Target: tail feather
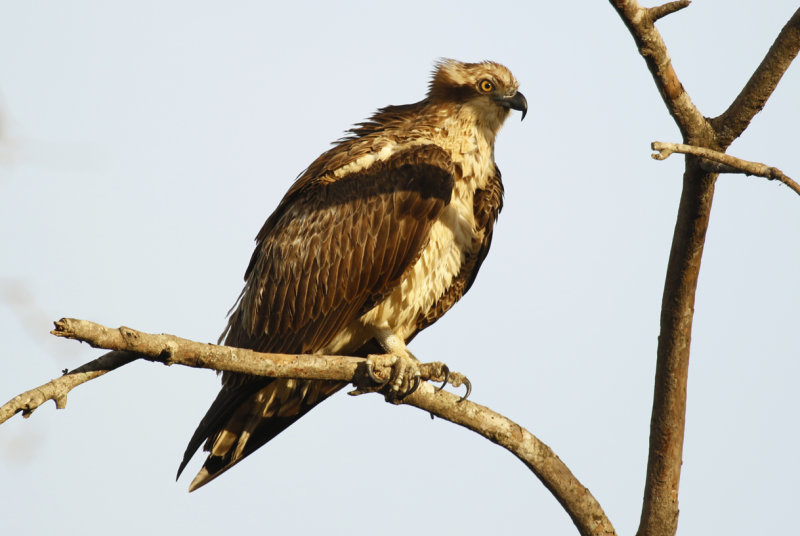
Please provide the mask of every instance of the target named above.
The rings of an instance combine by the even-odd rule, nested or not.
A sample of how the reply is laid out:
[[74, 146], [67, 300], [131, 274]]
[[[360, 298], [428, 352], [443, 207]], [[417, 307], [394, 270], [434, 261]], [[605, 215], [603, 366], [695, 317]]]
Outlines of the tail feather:
[[203, 466], [190, 485], [189, 491], [193, 491], [211, 481], [272, 439], [325, 399], [346, 385], [342, 382], [309, 380], [271, 379], [265, 381], [261, 378], [230, 388], [223, 388], [202, 420], [190, 441], [178, 470], [178, 478], [201, 444], [205, 441], [204, 449], [210, 453]]
[[[201, 420], [188, 444], [176, 475], [176, 480], [180, 477], [186, 466], [195, 453], [207, 439], [222, 430], [227, 420], [246, 399], [261, 388], [265, 384], [253, 382], [238, 386], [234, 389], [222, 389]], [[209, 450], [207, 444], [205, 450]]]

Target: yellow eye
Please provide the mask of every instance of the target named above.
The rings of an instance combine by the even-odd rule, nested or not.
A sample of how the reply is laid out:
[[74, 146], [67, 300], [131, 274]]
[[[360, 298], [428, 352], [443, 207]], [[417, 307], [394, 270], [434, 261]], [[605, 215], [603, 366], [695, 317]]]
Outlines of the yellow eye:
[[488, 79], [484, 79], [479, 83], [479, 87], [482, 92], [487, 93], [491, 92], [494, 88], [494, 84], [489, 80]]

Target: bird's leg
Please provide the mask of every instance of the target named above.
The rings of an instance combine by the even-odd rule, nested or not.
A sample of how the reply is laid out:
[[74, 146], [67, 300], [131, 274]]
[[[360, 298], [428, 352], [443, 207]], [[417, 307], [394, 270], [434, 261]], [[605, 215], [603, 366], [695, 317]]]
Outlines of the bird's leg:
[[388, 328], [373, 328], [376, 339], [387, 353], [383, 354], [372, 354], [368, 356], [365, 366], [368, 377], [378, 385], [375, 389], [358, 389], [350, 394], [359, 394], [373, 390], [384, 390], [387, 400], [401, 400], [416, 391], [422, 380], [429, 380], [443, 383], [436, 389], [441, 391], [448, 382], [455, 387], [466, 385], [467, 391], [462, 400], [469, 396], [471, 389], [471, 385], [468, 379], [462, 374], [450, 371], [446, 365], [440, 362], [422, 363], [408, 350], [404, 341]]

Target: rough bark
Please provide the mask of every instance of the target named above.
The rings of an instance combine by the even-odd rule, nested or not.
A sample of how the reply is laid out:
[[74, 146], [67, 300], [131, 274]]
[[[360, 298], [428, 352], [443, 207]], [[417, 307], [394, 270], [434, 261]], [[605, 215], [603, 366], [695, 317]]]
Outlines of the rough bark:
[[658, 142], [653, 142], [650, 147], [659, 153], [650, 155], [655, 159], [664, 160], [674, 153], [679, 153], [697, 156], [705, 159], [699, 163], [703, 171], [721, 173], [739, 173], [763, 177], [769, 180], [776, 180], [783, 183], [800, 196], [800, 185], [777, 168], [760, 163], [745, 160], [720, 152], [705, 148], [682, 144]]
[[[67, 393], [76, 386], [139, 358], [164, 363], [274, 377], [350, 381], [363, 390], [369, 382], [366, 376], [365, 359], [345, 356], [266, 354], [249, 350], [196, 342], [167, 334], [153, 335], [125, 327], [114, 329], [84, 320], [62, 319], [56, 323], [55, 335], [87, 342], [93, 347], [113, 350], [100, 358], [41, 386], [15, 397], [0, 408], [0, 424], [18, 412], [29, 415], [40, 405], [52, 399], [60, 409], [65, 406]], [[582, 535], [587, 536], [615, 535], [614, 529], [598, 502], [548, 446], [518, 424], [486, 407], [445, 391], [437, 390], [425, 381], [414, 393], [400, 400], [393, 398], [392, 402], [414, 406], [441, 418], [465, 427], [502, 446], [522, 461], [540, 480], [566, 510]], [[421, 367], [423, 374], [441, 381], [440, 368], [435, 364], [430, 367]], [[380, 375], [388, 377], [389, 370], [375, 370]]]
[[[651, 419], [649, 454], [642, 511], [638, 536], [670, 536], [676, 533], [678, 518], [678, 494], [684, 437], [688, 370], [695, 297], [706, 233], [708, 227], [717, 172], [701, 165], [701, 159], [687, 158], [679, 207], [665, 280], [658, 344], [653, 407]], [[684, 144], [722, 152], [742, 133], [752, 118], [764, 105], [800, 47], [800, 9], [788, 22], [763, 61], [741, 93], [725, 113], [712, 121], [707, 120], [694, 105], [683, 87], [673, 67], [664, 42], [654, 24], [657, 19], [687, 6], [689, 2], [674, 2], [653, 8], [642, 7], [636, 0], [610, 0], [631, 33], [668, 110], [682, 134]]]
[[[709, 121], [695, 106], [681, 84], [655, 22], [688, 6], [689, 0], [680, 0], [647, 9], [634, 0], [610, 0], [632, 35], [669, 113], [681, 132], [684, 144], [654, 147], [665, 159], [668, 151], [690, 153], [683, 176], [683, 186], [665, 280], [658, 347], [648, 463], [639, 535], [672, 535], [677, 531], [679, 486], [685, 423], [689, 360], [695, 296], [717, 174], [735, 169], [780, 180], [800, 193], [795, 183], [776, 168], [738, 160], [723, 153], [744, 131], [757, 112], [761, 110], [800, 49], [800, 8], [794, 13], [744, 88], [723, 114]], [[167, 335], [147, 335], [125, 327], [115, 331], [95, 324], [65, 320], [59, 330], [98, 346], [117, 349], [96, 360], [17, 397], [0, 408], [0, 423], [21, 411], [25, 417], [48, 400], [54, 400], [59, 409], [65, 406], [67, 393], [76, 386], [139, 358], [167, 363], [280, 377], [346, 380], [363, 386], [363, 359], [347, 357], [267, 354], [188, 341]], [[547, 446], [519, 425], [484, 407], [423, 383], [419, 390], [401, 401], [473, 430], [511, 451], [541, 480], [568, 512], [581, 534], [614, 534], [614, 530], [598, 503]], [[428, 378], [438, 378], [439, 369], [428, 368]], [[708, 159], [722, 164], [709, 165]]]

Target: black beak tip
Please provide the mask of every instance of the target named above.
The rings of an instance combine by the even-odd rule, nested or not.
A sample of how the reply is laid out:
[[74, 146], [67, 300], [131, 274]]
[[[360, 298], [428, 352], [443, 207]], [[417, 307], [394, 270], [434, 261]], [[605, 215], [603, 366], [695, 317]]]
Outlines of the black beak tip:
[[521, 92], [517, 92], [510, 96], [495, 97], [495, 101], [500, 105], [508, 109], [514, 109], [522, 112], [522, 120], [526, 116], [528, 107], [526, 98]]
[[521, 118], [521, 122], [525, 118], [528, 110], [527, 100], [523, 94], [519, 92], [514, 97], [519, 99], [519, 106], [520, 107], [516, 108], [522, 112]]

